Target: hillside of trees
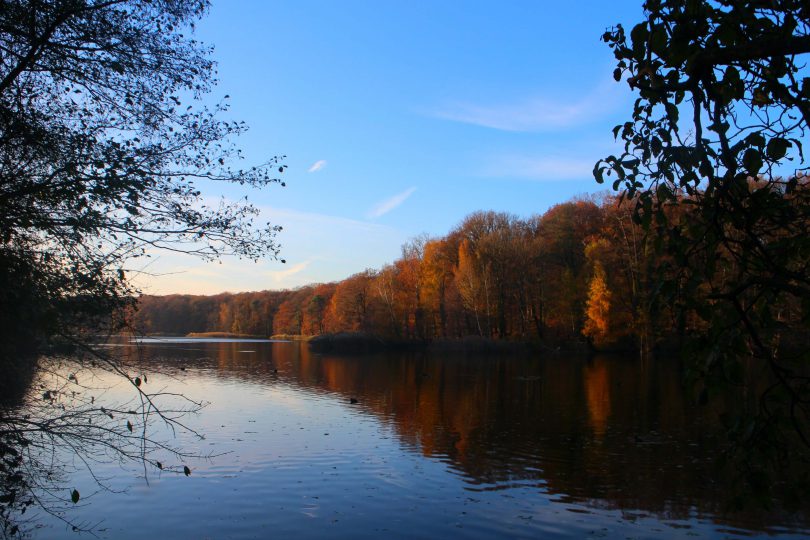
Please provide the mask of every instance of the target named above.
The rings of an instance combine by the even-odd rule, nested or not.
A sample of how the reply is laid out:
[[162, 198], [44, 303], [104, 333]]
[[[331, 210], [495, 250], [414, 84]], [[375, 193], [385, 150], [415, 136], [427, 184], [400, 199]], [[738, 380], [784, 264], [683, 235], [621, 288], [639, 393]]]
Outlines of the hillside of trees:
[[[550, 208], [547, 212], [524, 219], [506, 213], [478, 212], [470, 215], [443, 238], [418, 237], [402, 247], [402, 257], [378, 270], [367, 270], [336, 283], [316, 284], [291, 290], [196, 296], [188, 295], [142, 296], [132, 322], [139, 333], [183, 335], [194, 332], [224, 332], [267, 336], [275, 334], [312, 335], [340, 332], [363, 332], [393, 340], [421, 340], [450, 339], [473, 335], [487, 338], [542, 342], [551, 345], [587, 342], [599, 349], [638, 347], [647, 348], [684, 335], [702, 324], [700, 314], [680, 310], [687, 289], [659, 291], [660, 277], [675, 273], [676, 264], [658, 255], [653, 245], [661, 239], [647, 232], [634, 218], [634, 204], [606, 194], [600, 198], [579, 198]], [[800, 307], [785, 302], [779, 314], [787, 329], [800, 318]], [[688, 221], [688, 210], [681, 210], [683, 215], [670, 218]]]

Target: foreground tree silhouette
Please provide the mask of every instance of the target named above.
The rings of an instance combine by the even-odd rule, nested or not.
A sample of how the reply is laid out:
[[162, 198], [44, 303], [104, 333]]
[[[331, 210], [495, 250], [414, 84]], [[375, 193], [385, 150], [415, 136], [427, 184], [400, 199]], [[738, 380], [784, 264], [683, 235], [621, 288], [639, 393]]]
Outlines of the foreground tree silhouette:
[[[747, 488], [766, 503], [773, 493], [774, 476], [789, 470], [790, 481], [783, 494], [793, 500], [810, 495], [810, 380], [806, 377], [808, 356], [807, 331], [810, 317], [810, 193], [803, 148], [810, 119], [810, 80], [804, 67], [810, 55], [810, 10], [806, 1], [734, 1], [650, 0], [644, 4], [646, 18], [628, 33], [619, 25], [602, 36], [617, 57], [615, 80], [624, 80], [638, 96], [630, 119], [613, 131], [624, 144], [624, 154], [599, 161], [593, 171], [599, 183], [612, 176], [614, 189], [624, 189], [629, 198], [637, 196], [636, 219], [662, 240], [660, 247], [672, 264], [661, 284], [661, 294], [680, 309], [682, 332], [692, 333], [693, 369], [705, 386], [702, 400], [717, 390], [741, 384], [742, 364], [754, 360], [770, 381], [753, 407], [729, 418], [729, 429], [739, 462]], [[787, 320], [784, 306], [795, 306], [796, 320]], [[688, 209], [688, 221], [681, 221], [682, 209]], [[791, 324], [798, 332], [786, 331]]]
[[[60, 444], [86, 451], [90, 443], [76, 438], [78, 418], [104, 428], [87, 439], [112, 447], [120, 456], [149, 460], [142, 426], [161, 409], [146, 389], [146, 378], [129, 372], [118, 361], [86, 345], [88, 334], [119, 331], [122, 322], [118, 316], [131, 301], [134, 292], [127, 275], [136, 265], [132, 261], [155, 250], [179, 251], [210, 259], [229, 253], [252, 259], [278, 254], [274, 236], [279, 227], [253, 224], [257, 211], [246, 202], [209, 206], [202, 192], [224, 182], [259, 187], [278, 181], [273, 175], [284, 170], [277, 157], [262, 166], [243, 169], [234, 164], [240, 157], [230, 138], [244, 131], [244, 124], [218, 120], [225, 103], [207, 109], [200, 101], [216, 81], [209, 49], [191, 37], [194, 23], [207, 10], [206, 0], [1, 0], [0, 5], [0, 365], [5, 373], [31, 376], [34, 356], [45, 347], [70, 347], [72, 362], [88, 360], [129, 379], [139, 403], [130, 420], [92, 402], [77, 384], [74, 372], [63, 371], [66, 380], [46, 389], [38, 408], [52, 404], [52, 417], [42, 411], [38, 425], [4, 410], [0, 415], [0, 451], [7, 488], [0, 498], [0, 516], [7, 516], [14, 504], [33, 500], [19, 472], [37, 433], [51, 439], [36, 444]], [[87, 401], [65, 402], [70, 391], [87, 397]], [[64, 412], [75, 405], [82, 412], [77, 418]], [[164, 414], [164, 421], [177, 422], [174, 414]], [[94, 424], [94, 415], [110, 420]]]

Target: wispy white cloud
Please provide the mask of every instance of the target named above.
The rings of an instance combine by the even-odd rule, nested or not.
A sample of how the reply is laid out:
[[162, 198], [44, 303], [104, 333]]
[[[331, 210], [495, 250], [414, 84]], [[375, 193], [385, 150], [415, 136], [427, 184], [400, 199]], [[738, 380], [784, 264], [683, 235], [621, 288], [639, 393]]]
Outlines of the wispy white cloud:
[[268, 273], [270, 278], [274, 281], [278, 283], [305, 270], [313, 261], [313, 259], [309, 259], [293, 265], [283, 270], [275, 271], [271, 271]]
[[506, 131], [519, 132], [532, 132], [568, 128], [591, 122], [609, 113], [622, 103], [622, 96], [617, 85], [612, 80], [598, 85], [589, 92], [578, 97], [553, 98], [546, 96], [534, 96], [511, 103], [484, 104], [460, 101], [449, 103], [431, 113], [434, 117]]
[[380, 217], [385, 214], [393, 210], [399, 206], [404, 202], [416, 191], [416, 187], [412, 187], [389, 198], [379, 202], [367, 213], [367, 217], [371, 219]]
[[313, 173], [323, 169], [327, 164], [326, 160], [321, 159], [312, 164], [308, 169], [308, 173]]

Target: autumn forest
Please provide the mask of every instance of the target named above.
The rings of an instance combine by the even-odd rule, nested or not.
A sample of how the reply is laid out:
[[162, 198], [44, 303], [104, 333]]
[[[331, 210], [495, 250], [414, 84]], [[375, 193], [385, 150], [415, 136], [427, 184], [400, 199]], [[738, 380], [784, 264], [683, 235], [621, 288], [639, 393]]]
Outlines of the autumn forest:
[[[467, 336], [529, 342], [553, 347], [590, 346], [599, 350], [646, 349], [678, 343], [684, 335], [706, 323], [698, 314], [684, 310], [681, 298], [687, 289], [663, 291], [657, 285], [664, 275], [677, 278], [675, 265], [654, 248], [661, 238], [634, 219], [635, 201], [622, 200], [619, 196], [605, 194], [600, 197], [579, 198], [554, 206], [543, 214], [524, 219], [506, 213], [478, 212], [468, 216], [443, 238], [417, 237], [402, 247], [402, 257], [380, 269], [363, 271], [336, 283], [315, 284], [291, 290], [196, 296], [186, 295], [142, 296], [133, 319], [135, 329], [142, 333], [180, 335], [203, 332], [222, 332], [243, 335], [320, 335], [325, 333], [362, 332], [396, 342], [455, 339]], [[799, 307], [783, 301], [777, 313], [787, 329], [799, 320]], [[681, 205], [671, 219], [688, 220], [688, 205]], [[727, 272], [734, 272], [731, 260], [726, 258]]]

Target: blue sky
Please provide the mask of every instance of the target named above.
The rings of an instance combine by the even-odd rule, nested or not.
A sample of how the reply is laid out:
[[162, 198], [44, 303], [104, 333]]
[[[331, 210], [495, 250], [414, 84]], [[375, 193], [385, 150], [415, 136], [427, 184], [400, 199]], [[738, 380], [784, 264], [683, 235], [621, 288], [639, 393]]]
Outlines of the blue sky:
[[213, 1], [211, 12], [198, 26], [195, 37], [215, 47], [219, 84], [210, 97], [215, 101], [229, 94], [230, 116], [247, 122], [251, 130], [237, 140], [248, 164], [262, 163], [275, 154], [287, 154], [286, 186], [244, 193], [234, 189], [206, 194], [233, 198], [246, 194], [262, 211], [262, 218], [285, 227], [278, 240], [287, 263], [231, 259], [206, 264], [189, 257], [163, 254], [153, 259], [137, 282], [147, 293], [208, 293], [287, 288], [341, 279], [367, 268], [378, 268], [398, 257], [402, 243], [421, 233], [442, 237], [471, 212], [491, 209], [528, 217], [576, 195], [603, 190], [590, 176], [594, 162], [616, 150], [610, 128], [628, 117], [633, 97], [625, 85], [612, 82], [613, 57], [599, 36], [615, 22], [630, 24], [642, 19], [640, 1], [593, 2], [353, 1]]

